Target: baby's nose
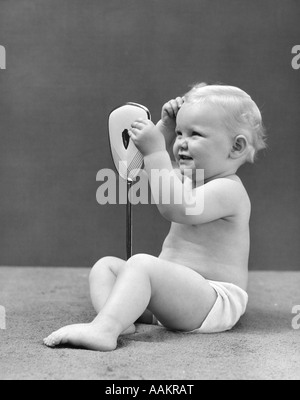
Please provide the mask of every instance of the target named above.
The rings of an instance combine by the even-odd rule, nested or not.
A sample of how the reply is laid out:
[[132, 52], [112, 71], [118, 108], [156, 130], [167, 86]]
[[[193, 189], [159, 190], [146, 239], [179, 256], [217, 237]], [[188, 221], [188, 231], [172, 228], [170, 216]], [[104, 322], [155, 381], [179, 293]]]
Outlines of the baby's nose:
[[188, 143], [186, 139], [184, 140], [182, 140], [180, 144], [180, 147], [183, 149], [187, 149], [188, 147]]

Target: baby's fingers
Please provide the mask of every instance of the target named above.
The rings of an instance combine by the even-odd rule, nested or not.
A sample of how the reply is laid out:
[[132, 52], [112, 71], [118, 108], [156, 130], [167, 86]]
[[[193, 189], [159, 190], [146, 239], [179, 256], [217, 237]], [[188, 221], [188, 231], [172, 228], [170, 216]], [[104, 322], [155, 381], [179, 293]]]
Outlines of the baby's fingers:
[[174, 118], [174, 111], [171, 101], [170, 101], [164, 105], [162, 109], [162, 116], [163, 118], [167, 116], [167, 117], [172, 118]]
[[136, 120], [136, 123], [140, 123], [146, 125], [148, 124], [149, 120], [142, 118], [138, 118], [140, 119]]
[[138, 139], [137, 140], [137, 135], [139, 134], [138, 130], [134, 129], [133, 130], [132, 128], [128, 130], [129, 137], [130, 137], [134, 144], [136, 144], [136, 143]]
[[144, 124], [142, 120], [138, 120], [134, 121], [131, 125], [131, 129], [134, 130], [139, 130], [143, 129], [145, 125]]
[[177, 97], [176, 99], [178, 110], [181, 108], [185, 101], [184, 97]]
[[172, 100], [171, 100], [163, 106], [163, 117], [165, 116], [165, 112], [171, 118], [172, 118], [176, 119], [179, 109], [181, 108], [184, 102], [184, 99], [180, 97], [177, 98]]
[[174, 112], [175, 116], [177, 116], [178, 112], [184, 103], [184, 98], [180, 97], [178, 97], [174, 100], [172, 100], [172, 105]]

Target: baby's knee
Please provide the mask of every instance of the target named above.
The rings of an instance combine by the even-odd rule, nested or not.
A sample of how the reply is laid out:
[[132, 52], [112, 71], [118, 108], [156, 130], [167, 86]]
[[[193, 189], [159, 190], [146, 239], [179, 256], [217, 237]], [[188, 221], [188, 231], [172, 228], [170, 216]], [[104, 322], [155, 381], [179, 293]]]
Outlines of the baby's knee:
[[111, 275], [112, 273], [116, 278], [120, 272], [123, 268], [126, 262], [123, 260], [116, 257], [112, 257], [108, 256], [107, 257], [101, 258], [93, 267], [90, 273], [90, 281], [95, 279], [102, 278], [104, 273], [104, 276], [107, 276], [107, 274]]
[[146, 254], [137, 254], [133, 256], [127, 261], [126, 266], [128, 268], [145, 268], [147, 269], [153, 265], [154, 265], [155, 256], [154, 258], [153, 256]]
[[97, 275], [104, 269], [110, 268], [109, 267], [110, 263], [111, 265], [112, 259], [114, 257], [111, 257], [107, 256], [109, 257], [104, 257], [97, 261], [90, 271], [90, 279], [92, 279]]

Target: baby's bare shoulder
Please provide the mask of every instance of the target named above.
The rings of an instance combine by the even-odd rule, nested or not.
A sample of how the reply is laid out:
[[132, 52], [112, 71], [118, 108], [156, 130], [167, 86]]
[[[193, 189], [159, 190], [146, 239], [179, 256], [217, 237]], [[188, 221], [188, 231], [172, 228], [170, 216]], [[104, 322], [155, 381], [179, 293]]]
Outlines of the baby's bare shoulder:
[[214, 188], [216, 191], [220, 191], [224, 193], [229, 192], [233, 194], [233, 195], [238, 194], [240, 195], [242, 193], [249, 198], [247, 192], [243, 183], [239, 177], [235, 175], [216, 179], [211, 181], [206, 184], [207, 185]]
[[237, 175], [233, 175], [228, 177], [215, 180], [214, 183], [216, 190], [220, 190], [223, 196], [228, 196], [228, 200], [234, 203], [237, 211], [247, 214], [251, 212], [251, 202], [249, 196], [245, 187], [243, 183]]

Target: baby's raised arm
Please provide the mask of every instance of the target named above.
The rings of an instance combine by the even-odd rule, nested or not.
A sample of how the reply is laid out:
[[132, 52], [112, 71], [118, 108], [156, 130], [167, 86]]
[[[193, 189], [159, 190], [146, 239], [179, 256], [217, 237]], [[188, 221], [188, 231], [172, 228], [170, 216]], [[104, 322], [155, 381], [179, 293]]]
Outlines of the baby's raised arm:
[[157, 123], [157, 127], [161, 132], [164, 136], [166, 141], [166, 147], [169, 153], [171, 152], [175, 137], [176, 123], [176, 118], [179, 110], [184, 102], [184, 98], [180, 97], [176, 97], [178, 98], [171, 100], [165, 104], [162, 109], [161, 120]]

